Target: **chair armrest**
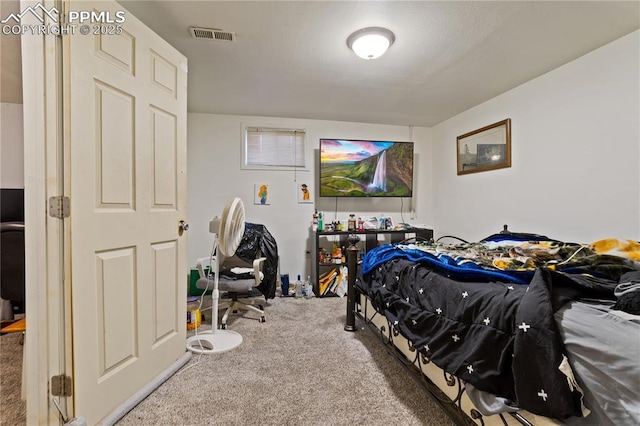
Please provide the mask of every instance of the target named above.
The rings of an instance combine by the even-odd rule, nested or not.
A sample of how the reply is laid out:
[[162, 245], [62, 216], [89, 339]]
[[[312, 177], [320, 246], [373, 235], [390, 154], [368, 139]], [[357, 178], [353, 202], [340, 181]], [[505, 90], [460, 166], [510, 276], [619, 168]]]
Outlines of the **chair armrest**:
[[260, 284], [262, 280], [261, 276], [262, 266], [264, 262], [266, 259], [266, 257], [261, 257], [253, 260], [254, 278], [255, 276], [256, 285]]
[[214, 258], [208, 257], [205, 257], [197, 259], [196, 269], [198, 270], [200, 279], [201, 278], [206, 278], [207, 276], [204, 270], [205, 266], [205, 262], [207, 262], [206, 265], [208, 265], [211, 271], [213, 270], [213, 266], [216, 259]]

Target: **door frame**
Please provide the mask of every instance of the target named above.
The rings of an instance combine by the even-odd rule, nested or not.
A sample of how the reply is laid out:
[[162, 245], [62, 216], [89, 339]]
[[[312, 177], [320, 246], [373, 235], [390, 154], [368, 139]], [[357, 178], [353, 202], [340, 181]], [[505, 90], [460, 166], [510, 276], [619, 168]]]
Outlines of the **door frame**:
[[[57, 408], [49, 399], [49, 383], [52, 376], [69, 374], [72, 365], [71, 352], [69, 275], [65, 262], [65, 219], [52, 218], [48, 213], [48, 199], [52, 196], [65, 195], [63, 160], [64, 152], [63, 117], [62, 36], [24, 35], [22, 39], [22, 67], [24, 134], [25, 227], [25, 281], [27, 329], [25, 336], [23, 367], [23, 395], [26, 399], [27, 409], [26, 424], [58, 425], [63, 423]], [[40, 1], [20, 0], [21, 11], [40, 3], [48, 9], [55, 6], [61, 11], [61, 1], [46, 0]], [[73, 413], [72, 398], [61, 397], [56, 400], [66, 419]], [[31, 13], [22, 17], [22, 24], [41, 24]]]

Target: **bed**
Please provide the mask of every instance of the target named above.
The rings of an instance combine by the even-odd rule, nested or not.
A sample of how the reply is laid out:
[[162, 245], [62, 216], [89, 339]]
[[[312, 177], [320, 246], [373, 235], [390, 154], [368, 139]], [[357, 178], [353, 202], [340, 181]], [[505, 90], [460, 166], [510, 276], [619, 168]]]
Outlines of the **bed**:
[[[610, 239], [586, 245], [560, 241], [536, 234], [510, 233], [506, 229], [473, 244], [449, 236], [436, 242], [414, 241], [383, 245], [368, 252], [356, 267], [355, 250], [350, 251], [350, 289], [346, 319], [357, 315], [376, 332], [412, 375], [421, 379], [427, 389], [458, 424], [552, 424], [611, 425], [640, 424], [640, 310], [640, 245], [637, 241]], [[348, 324], [346, 330], [356, 329]]]

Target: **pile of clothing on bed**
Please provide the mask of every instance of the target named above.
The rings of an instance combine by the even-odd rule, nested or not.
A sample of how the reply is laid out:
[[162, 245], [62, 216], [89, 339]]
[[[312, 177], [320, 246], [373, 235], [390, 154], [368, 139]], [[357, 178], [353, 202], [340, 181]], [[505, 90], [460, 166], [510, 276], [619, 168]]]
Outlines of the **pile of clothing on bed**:
[[[567, 243], [538, 236], [533, 241], [530, 234], [497, 234], [477, 243], [421, 243], [384, 245], [369, 251], [363, 260], [362, 275], [356, 280], [356, 287], [370, 298], [373, 304], [419, 350], [441, 368], [480, 390], [507, 399], [513, 405], [539, 415], [560, 419], [586, 416], [590, 412], [583, 404], [584, 393], [574, 375], [554, 315], [570, 301], [592, 299], [616, 301], [620, 309], [637, 307], [637, 297], [640, 293], [640, 244], [634, 241], [614, 240], [586, 245]], [[630, 382], [631, 393], [636, 385]]]
[[616, 279], [624, 273], [638, 269], [640, 260], [640, 243], [629, 240], [608, 239], [589, 244], [567, 243], [541, 236], [536, 241], [528, 238], [533, 234], [495, 234], [479, 242], [473, 243], [463, 242], [454, 244], [419, 242], [412, 244], [383, 245], [369, 252], [364, 260], [363, 272], [367, 273], [379, 264], [396, 257], [401, 257], [420, 262], [425, 262], [460, 279], [491, 279], [526, 284], [530, 282], [536, 269], [541, 268], [569, 273], [584, 273], [606, 278]]

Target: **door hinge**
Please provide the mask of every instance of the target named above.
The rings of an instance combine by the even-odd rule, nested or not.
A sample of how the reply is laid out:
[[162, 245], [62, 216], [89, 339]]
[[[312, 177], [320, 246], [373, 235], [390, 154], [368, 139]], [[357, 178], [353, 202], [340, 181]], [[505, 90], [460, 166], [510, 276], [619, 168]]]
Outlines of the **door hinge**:
[[71, 377], [63, 375], [51, 376], [51, 393], [53, 396], [68, 397], [72, 396], [72, 388]]
[[49, 215], [56, 218], [62, 219], [66, 218], [70, 216], [70, 198], [66, 196], [53, 196], [49, 198]]

